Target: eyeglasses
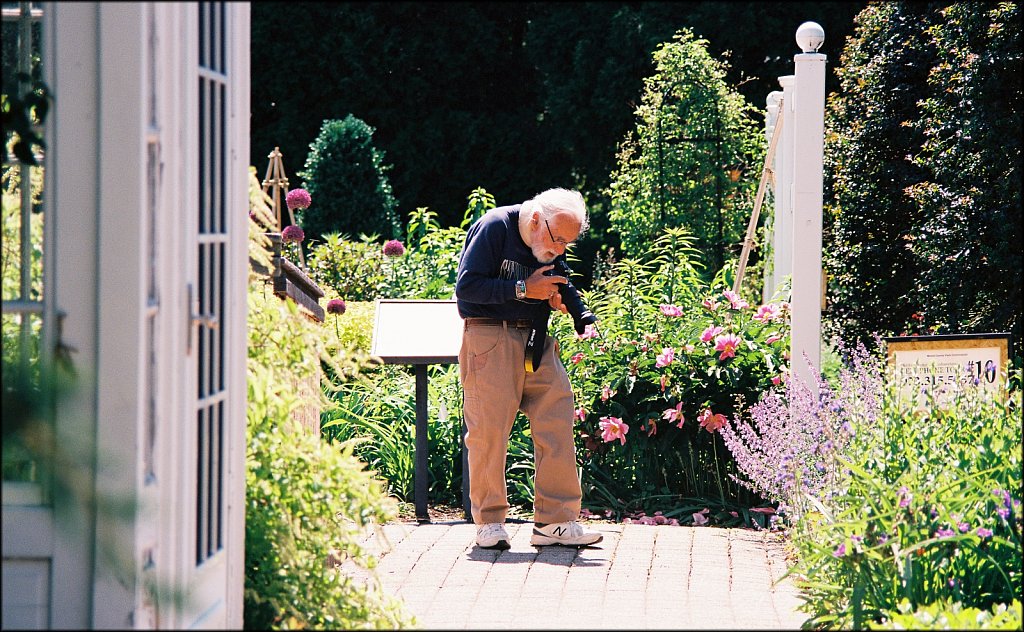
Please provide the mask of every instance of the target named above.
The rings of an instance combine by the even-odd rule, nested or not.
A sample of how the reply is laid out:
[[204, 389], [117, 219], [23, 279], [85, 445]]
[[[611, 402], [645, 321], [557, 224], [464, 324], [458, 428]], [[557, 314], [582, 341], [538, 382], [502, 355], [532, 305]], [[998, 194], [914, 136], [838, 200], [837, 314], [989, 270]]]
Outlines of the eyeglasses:
[[545, 225], [550, 238], [553, 243], [560, 245], [567, 249], [573, 247], [576, 243], [573, 241], [567, 241], [561, 238], [556, 238], [551, 231], [549, 224], [547, 219], [544, 219]]

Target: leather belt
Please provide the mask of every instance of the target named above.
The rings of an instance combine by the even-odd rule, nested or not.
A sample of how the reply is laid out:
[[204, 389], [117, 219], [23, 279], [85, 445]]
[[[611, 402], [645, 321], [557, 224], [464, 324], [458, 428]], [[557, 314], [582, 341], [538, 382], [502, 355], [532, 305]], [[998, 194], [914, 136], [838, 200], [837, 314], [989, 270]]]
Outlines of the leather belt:
[[523, 328], [528, 329], [533, 327], [532, 321], [525, 319], [505, 320], [493, 318], [481, 317], [470, 317], [464, 319], [464, 323], [465, 327], [476, 326], [502, 326], [506, 325], [512, 328]]

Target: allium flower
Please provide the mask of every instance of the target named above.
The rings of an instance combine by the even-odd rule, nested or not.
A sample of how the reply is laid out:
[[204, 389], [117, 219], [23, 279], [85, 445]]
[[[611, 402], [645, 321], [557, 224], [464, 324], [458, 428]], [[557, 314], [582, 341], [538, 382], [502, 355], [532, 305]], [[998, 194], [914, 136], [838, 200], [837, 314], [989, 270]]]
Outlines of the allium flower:
[[336, 298], [328, 301], [326, 308], [326, 310], [328, 313], [341, 315], [345, 313], [347, 308], [344, 300]]
[[572, 356], [571, 359], [572, 364], [577, 364], [583, 360], [585, 356], [585, 354], [581, 352], [579, 352]]
[[305, 237], [304, 232], [298, 225], [288, 225], [282, 232], [282, 241], [285, 243], [298, 243], [303, 241]]
[[673, 305], [665, 304], [661, 304], [660, 309], [663, 314], [667, 316], [673, 316], [677, 317], [683, 315], [682, 309], [677, 306]]
[[719, 326], [711, 325], [705, 329], [702, 333], [700, 337], [701, 342], [707, 343], [714, 339], [714, 337], [721, 333], [725, 329]]
[[743, 340], [734, 334], [719, 335], [715, 339], [715, 350], [720, 351], [719, 360], [724, 360], [730, 357], [734, 357], [737, 349]]
[[665, 410], [662, 415], [662, 418], [666, 420], [670, 423], [676, 423], [678, 428], [682, 428], [683, 424], [685, 420], [681, 410], [683, 403], [679, 402], [674, 408], [670, 408]]
[[403, 255], [405, 252], [405, 247], [400, 241], [392, 239], [386, 242], [383, 247], [383, 254], [389, 257], [397, 257]]
[[977, 527], [976, 533], [979, 537], [984, 538], [988, 538], [992, 536], [993, 532], [989, 529], [982, 527]]
[[723, 293], [724, 297], [729, 300], [731, 309], [742, 309], [748, 307], [749, 303], [741, 298], [738, 294], [730, 290], [725, 290]]
[[299, 188], [290, 190], [286, 195], [286, 204], [289, 210], [302, 209], [308, 208], [311, 203], [311, 196], [305, 189]]
[[340, 336], [340, 332], [338, 326], [338, 316], [344, 314], [346, 310], [346, 304], [342, 299], [336, 298], [328, 301], [326, 308], [327, 313], [335, 314], [335, 319], [336, 335]]
[[711, 409], [705, 409], [698, 417], [699, 426], [703, 428], [709, 433], [713, 433], [720, 428], [726, 425], [727, 421], [726, 417], [721, 414], [716, 414], [711, 411]]
[[671, 347], [664, 347], [661, 354], [657, 356], [656, 362], [656, 366], [660, 368], [668, 366], [674, 361], [675, 350]]
[[760, 306], [755, 314], [752, 318], [760, 322], [765, 323], [777, 320], [781, 315], [781, 309], [776, 305], [772, 303], [768, 303]]
[[609, 442], [619, 439], [623, 446], [626, 440], [625, 436], [628, 432], [629, 426], [619, 418], [608, 416], [600, 418], [599, 425], [602, 432], [602, 441]]

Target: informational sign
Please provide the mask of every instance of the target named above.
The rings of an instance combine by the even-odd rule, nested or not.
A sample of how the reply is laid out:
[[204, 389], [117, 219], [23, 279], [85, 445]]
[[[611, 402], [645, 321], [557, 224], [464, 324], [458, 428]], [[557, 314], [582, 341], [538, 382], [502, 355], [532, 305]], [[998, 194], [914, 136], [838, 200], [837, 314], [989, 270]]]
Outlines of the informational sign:
[[[378, 299], [376, 309], [371, 354], [388, 364], [408, 364], [414, 367], [416, 382], [416, 400], [414, 502], [417, 519], [421, 522], [429, 522], [428, 503], [428, 387], [427, 364], [457, 364], [462, 339], [463, 321], [459, 315], [456, 300], [430, 300]], [[468, 491], [468, 475], [463, 475], [463, 502], [467, 519], [471, 521]], [[464, 473], [468, 472], [467, 456], [464, 448], [465, 428], [463, 423], [462, 463]]]
[[960, 391], [966, 387], [983, 389], [993, 395], [1004, 398], [1006, 394], [1006, 380], [1010, 350], [1010, 335], [1006, 333], [984, 334], [912, 336], [886, 338], [889, 364], [897, 381], [901, 386], [901, 396], [908, 401], [916, 401], [918, 408], [928, 408], [932, 402], [939, 407], [946, 405]]
[[380, 299], [376, 305], [376, 316], [372, 341], [371, 354], [390, 364], [416, 364], [457, 363], [462, 339], [463, 324], [455, 300], [432, 300]]

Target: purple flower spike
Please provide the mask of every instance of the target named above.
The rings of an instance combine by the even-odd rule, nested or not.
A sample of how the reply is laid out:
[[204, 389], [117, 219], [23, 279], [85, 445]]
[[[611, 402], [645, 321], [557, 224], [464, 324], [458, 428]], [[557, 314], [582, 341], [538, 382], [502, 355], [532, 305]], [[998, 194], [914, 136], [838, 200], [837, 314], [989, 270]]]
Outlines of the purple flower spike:
[[384, 255], [391, 257], [397, 257], [403, 255], [405, 252], [405, 247], [399, 240], [389, 240], [384, 244], [383, 251]]
[[341, 315], [345, 313], [346, 309], [346, 303], [341, 299], [332, 299], [327, 302], [326, 310], [328, 313]]
[[282, 232], [282, 240], [286, 243], [298, 243], [303, 241], [305, 237], [304, 232], [298, 225], [288, 225]]
[[305, 189], [297, 188], [298, 189], [293, 189], [286, 194], [286, 203], [289, 210], [302, 209], [308, 208], [311, 203], [311, 196]]

